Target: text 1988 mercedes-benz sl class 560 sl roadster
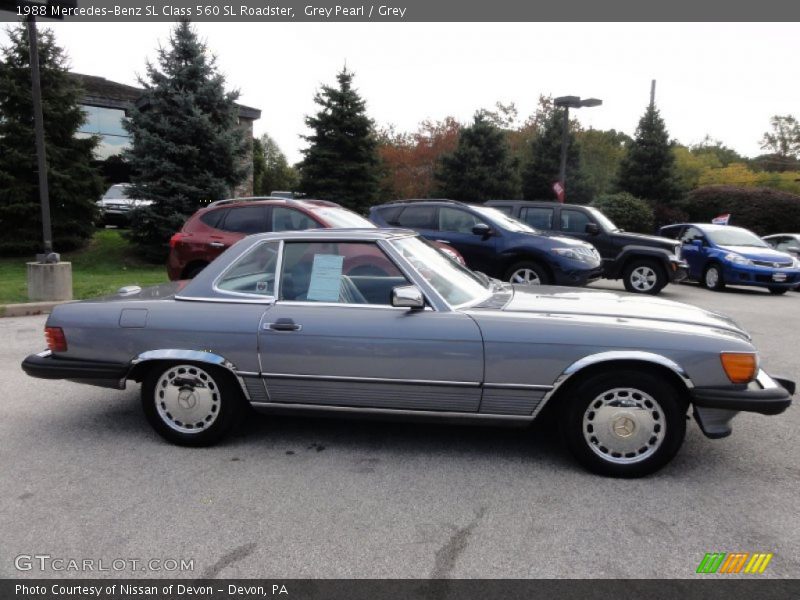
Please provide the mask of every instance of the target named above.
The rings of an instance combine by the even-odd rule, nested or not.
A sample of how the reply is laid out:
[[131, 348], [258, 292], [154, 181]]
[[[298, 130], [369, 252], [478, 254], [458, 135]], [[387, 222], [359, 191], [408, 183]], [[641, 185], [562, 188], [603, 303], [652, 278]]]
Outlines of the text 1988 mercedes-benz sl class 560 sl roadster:
[[712, 439], [730, 434], [732, 418], [741, 410], [774, 416], [789, 407], [795, 383], [765, 373], [747, 333], [725, 316], [669, 301], [580, 289], [505, 284], [464, 268], [408, 230], [350, 230], [291, 231], [250, 236], [231, 247], [191, 282], [178, 282], [148, 289], [123, 288], [116, 296], [57, 306], [45, 324], [49, 350], [28, 356], [21, 366], [31, 376], [124, 388], [127, 380], [142, 382], [142, 403], [146, 417], [159, 434], [173, 443], [196, 446], [211, 444], [230, 431], [250, 405], [264, 411], [363, 413], [529, 424], [547, 407], [558, 420], [571, 452], [588, 470], [614, 476], [641, 476], [664, 466], [676, 453], [683, 442], [689, 406], [703, 432]]

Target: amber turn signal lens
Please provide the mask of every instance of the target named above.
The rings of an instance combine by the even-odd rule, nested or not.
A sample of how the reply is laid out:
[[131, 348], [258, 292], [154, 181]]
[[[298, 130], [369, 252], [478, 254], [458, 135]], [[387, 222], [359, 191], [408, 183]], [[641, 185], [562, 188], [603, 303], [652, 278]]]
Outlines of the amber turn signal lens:
[[45, 335], [48, 347], [53, 352], [67, 352], [67, 342], [62, 328], [58, 327], [45, 327]]
[[741, 384], [750, 382], [756, 376], [757, 362], [757, 358], [755, 354], [749, 353], [721, 353], [720, 357], [724, 370], [731, 382]]

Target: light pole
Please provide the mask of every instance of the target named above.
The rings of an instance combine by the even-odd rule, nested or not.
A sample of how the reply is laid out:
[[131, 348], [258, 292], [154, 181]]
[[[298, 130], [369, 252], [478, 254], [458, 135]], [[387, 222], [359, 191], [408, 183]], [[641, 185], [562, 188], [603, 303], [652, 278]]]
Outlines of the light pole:
[[562, 96], [554, 99], [554, 106], [564, 109], [563, 115], [562, 138], [560, 159], [559, 182], [562, 191], [559, 195], [559, 199], [562, 203], [566, 196], [566, 166], [568, 142], [569, 112], [570, 108], [594, 107], [602, 104], [602, 100], [594, 98], [582, 99], [577, 96]]

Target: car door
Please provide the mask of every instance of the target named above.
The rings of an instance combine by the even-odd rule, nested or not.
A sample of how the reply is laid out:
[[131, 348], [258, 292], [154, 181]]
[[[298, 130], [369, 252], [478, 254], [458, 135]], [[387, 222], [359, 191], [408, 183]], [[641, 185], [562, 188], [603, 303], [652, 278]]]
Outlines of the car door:
[[481, 235], [473, 233], [474, 225], [486, 224], [480, 217], [464, 209], [447, 206], [439, 206], [436, 225], [436, 233], [433, 239], [450, 245], [460, 252], [469, 268], [474, 270], [491, 273], [496, 270], [497, 260], [497, 237], [493, 235]]
[[[483, 346], [480, 331], [472, 319], [460, 312], [396, 308], [391, 305], [392, 288], [411, 283], [377, 244], [349, 242], [287, 241], [284, 246], [277, 302], [265, 314], [259, 330], [259, 352], [263, 375], [270, 402], [277, 403], [422, 411], [476, 412], [479, 408], [483, 373]], [[371, 275], [354, 275], [352, 265], [364, 266], [365, 262], [372, 262]]]
[[[689, 269], [689, 277], [698, 281], [702, 276], [706, 261], [707, 255], [707, 241], [702, 231], [695, 227], [689, 226], [683, 232], [680, 237], [681, 247], [681, 257], [688, 263]], [[701, 242], [702, 246], [695, 245], [697, 240]]]

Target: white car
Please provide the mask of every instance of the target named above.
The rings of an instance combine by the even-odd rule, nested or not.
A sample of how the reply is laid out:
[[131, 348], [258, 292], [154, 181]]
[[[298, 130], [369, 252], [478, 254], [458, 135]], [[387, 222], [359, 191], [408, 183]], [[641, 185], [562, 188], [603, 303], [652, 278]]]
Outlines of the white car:
[[127, 225], [129, 220], [130, 211], [144, 206], [148, 206], [152, 204], [152, 200], [134, 199], [128, 195], [129, 184], [121, 183], [110, 186], [101, 200], [96, 202], [100, 212], [100, 217], [98, 222], [98, 226], [112, 225], [123, 226]]

